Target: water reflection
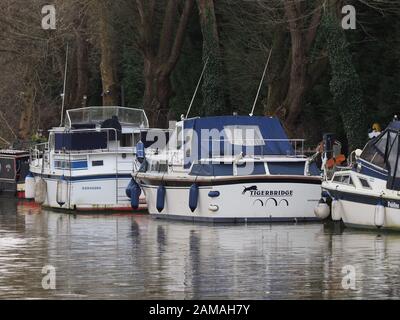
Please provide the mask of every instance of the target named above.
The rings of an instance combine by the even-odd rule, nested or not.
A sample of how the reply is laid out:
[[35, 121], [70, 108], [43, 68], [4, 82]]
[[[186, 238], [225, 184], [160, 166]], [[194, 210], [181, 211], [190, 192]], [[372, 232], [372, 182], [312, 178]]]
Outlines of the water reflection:
[[[182, 299], [268, 299], [397, 298], [399, 288], [400, 236], [394, 233], [382, 234], [346, 229], [337, 226], [318, 224], [226, 225], [216, 226], [152, 220], [149, 216], [121, 215], [68, 215], [19, 204], [13, 199], [0, 199], [0, 298], [63, 298]], [[56, 290], [48, 291], [41, 289], [42, 269], [46, 265], [53, 265], [57, 272]], [[342, 286], [342, 268], [347, 265], [355, 266], [356, 274], [356, 290], [344, 290]]]

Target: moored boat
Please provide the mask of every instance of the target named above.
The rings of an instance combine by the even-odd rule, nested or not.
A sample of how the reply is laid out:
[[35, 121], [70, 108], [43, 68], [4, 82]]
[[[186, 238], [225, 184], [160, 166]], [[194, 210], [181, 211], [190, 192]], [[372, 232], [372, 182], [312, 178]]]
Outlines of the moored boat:
[[[137, 142], [141, 140], [140, 133], [148, 128], [148, 122], [145, 112], [140, 109], [117, 107], [86, 107], [88, 108], [73, 109], [66, 112], [65, 126], [49, 129], [49, 142], [35, 146], [31, 153], [32, 160], [30, 166], [31, 175], [27, 179], [27, 198], [33, 198], [46, 207], [85, 211], [102, 210], [131, 210], [130, 202], [125, 193], [125, 188], [131, 178], [130, 174], [133, 168], [133, 161]], [[145, 200], [142, 196], [140, 203], [140, 209], [146, 209]]]
[[394, 120], [380, 135], [370, 140], [363, 149], [355, 151], [356, 162], [347, 168], [335, 172], [331, 178], [327, 178], [322, 182], [323, 199], [316, 209], [316, 213], [323, 212], [328, 214], [329, 209], [326, 203], [331, 201], [331, 218], [335, 221], [343, 221], [346, 226], [379, 229], [389, 229], [400, 230], [400, 164], [399, 160], [400, 144], [400, 121]]
[[29, 153], [28, 151], [12, 149], [2, 149], [0, 152], [0, 193], [5, 193], [15, 195], [19, 198], [24, 198], [25, 184], [25, 178], [28, 174], [29, 170]]
[[321, 182], [320, 172], [315, 164], [302, 154], [303, 140], [289, 140], [277, 118], [249, 116], [220, 116], [212, 117], [185, 119], [178, 122], [170, 137], [168, 144], [163, 148], [158, 145], [157, 151], [140, 158], [141, 166], [139, 170], [132, 173], [133, 181], [131, 185], [132, 200], [140, 194], [139, 187], [143, 190], [148, 206], [149, 213], [157, 218], [164, 218], [195, 221], [226, 222], [259, 222], [317, 220], [312, 211], [319, 199]]

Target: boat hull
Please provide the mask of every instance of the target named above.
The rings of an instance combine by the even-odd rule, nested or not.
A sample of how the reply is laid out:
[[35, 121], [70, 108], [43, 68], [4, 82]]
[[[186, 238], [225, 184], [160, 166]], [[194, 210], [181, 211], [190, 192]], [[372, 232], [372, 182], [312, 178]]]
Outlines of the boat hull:
[[193, 212], [189, 207], [189, 200], [190, 186], [165, 186], [165, 194], [164, 209], [160, 212], [156, 209], [158, 185], [140, 184], [146, 196], [149, 213], [157, 218], [194, 221], [215, 222], [262, 222], [320, 220], [313, 214], [313, 209], [318, 202], [321, 190], [320, 183], [316, 180], [308, 182], [282, 182], [276, 180], [272, 181], [260, 181], [251, 183], [244, 181], [236, 183], [222, 184], [217, 183], [207, 186], [199, 186], [197, 207]]
[[[329, 192], [340, 204], [340, 213], [342, 221], [346, 226], [351, 227], [373, 229], [377, 229], [400, 230], [400, 200], [394, 199], [383, 199], [378, 195], [367, 195], [353, 194], [349, 192], [342, 192], [335, 190], [331, 190], [325, 187], [323, 189]], [[381, 227], [376, 225], [376, 208], [378, 203], [382, 204], [384, 208], [384, 223]]]
[[[91, 177], [91, 179], [73, 180], [68, 180], [68, 200], [64, 205], [60, 206], [57, 202], [57, 178], [48, 178], [44, 177], [47, 186], [46, 199], [42, 206], [52, 208], [65, 210], [88, 211], [133, 211], [130, 203], [130, 199], [125, 195], [125, 189], [131, 178], [109, 178]], [[143, 193], [140, 199], [140, 207], [136, 210], [145, 210], [147, 206]], [[37, 175], [35, 179], [40, 178]]]

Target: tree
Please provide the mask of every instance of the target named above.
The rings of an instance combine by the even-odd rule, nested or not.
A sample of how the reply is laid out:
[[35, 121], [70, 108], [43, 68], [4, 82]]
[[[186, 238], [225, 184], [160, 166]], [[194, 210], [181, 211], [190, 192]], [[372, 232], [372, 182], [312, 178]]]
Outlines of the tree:
[[203, 36], [203, 64], [207, 64], [204, 75], [203, 84], [203, 114], [208, 115], [220, 115], [227, 112], [225, 102], [223, 79], [223, 71], [217, 22], [214, 6], [214, 0], [197, 0], [200, 18], [200, 22]]
[[[139, 17], [139, 23], [136, 27], [139, 32], [139, 36], [137, 40], [138, 46], [143, 55], [144, 65], [144, 75], [145, 89], [143, 101], [143, 105], [152, 126], [164, 127], [167, 123], [169, 108], [169, 101], [173, 94], [171, 82], [171, 75], [178, 61], [184, 41], [185, 33], [194, 4], [194, 0], [185, 0], [180, 15], [178, 12], [179, 0], [167, 0], [163, 15], [161, 29], [158, 35], [156, 17], [156, 0], [136, 0], [136, 6]], [[175, 28], [177, 17], [179, 17], [178, 26]]]
[[115, 52], [116, 48], [114, 38], [115, 37], [112, 26], [112, 17], [111, 19], [112, 5], [110, 0], [104, 0], [99, 2], [97, 1], [93, 3], [93, 4], [97, 10], [99, 21], [99, 33], [100, 41], [101, 61], [100, 66], [103, 91], [102, 93], [104, 106], [117, 106], [119, 101], [119, 89], [116, 66], [116, 56]]
[[363, 147], [367, 136], [366, 113], [360, 81], [359, 77], [352, 62], [351, 55], [348, 48], [348, 43], [334, 11], [326, 10], [323, 20], [322, 27], [322, 31], [326, 37], [328, 54], [332, 72], [332, 78], [330, 84], [330, 89], [333, 96], [334, 107], [339, 111], [345, 130], [350, 150]]
[[286, 116], [285, 117], [285, 123], [291, 132], [295, 132], [296, 123], [301, 112], [305, 95], [310, 85], [310, 64], [309, 56], [316, 36], [322, 13], [322, 1], [316, 1], [311, 9], [311, 18], [307, 18], [310, 10], [305, 1], [291, 0], [284, 0], [284, 8], [287, 19], [290, 32], [291, 42], [291, 62], [289, 83], [287, 95], [284, 104]]

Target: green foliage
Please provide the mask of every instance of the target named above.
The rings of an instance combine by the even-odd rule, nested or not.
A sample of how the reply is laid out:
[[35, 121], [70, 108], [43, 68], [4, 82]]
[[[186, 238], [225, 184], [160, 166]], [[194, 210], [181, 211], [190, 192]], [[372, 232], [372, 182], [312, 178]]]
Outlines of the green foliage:
[[[190, 103], [200, 75], [202, 70], [202, 65], [201, 61], [202, 57], [202, 36], [198, 14], [193, 14], [189, 26], [181, 56], [175, 69], [172, 75], [172, 83], [174, 94], [170, 101], [170, 110], [169, 118], [172, 120], [179, 120], [182, 114], [186, 115], [188, 107]], [[202, 115], [202, 91], [199, 90], [193, 104], [189, 117], [198, 116]]]
[[326, 37], [327, 47], [331, 69], [332, 77], [330, 83], [330, 90], [333, 97], [333, 103], [335, 108], [339, 111], [347, 137], [349, 148], [352, 149], [361, 147], [365, 144], [367, 135], [366, 114], [365, 106], [363, 100], [363, 94], [359, 77], [352, 62], [351, 55], [348, 48], [348, 44], [342, 29], [340, 27], [336, 18], [329, 13], [325, 13], [322, 21], [321, 30]]
[[123, 87], [125, 99], [125, 106], [130, 107], [142, 107], [143, 94], [145, 86], [143, 76], [143, 59], [140, 52], [131, 47], [125, 46], [123, 47], [121, 67], [122, 73], [122, 78], [121, 83]]
[[205, 14], [206, 20], [202, 27], [203, 39], [203, 64], [208, 63], [204, 75], [202, 88], [203, 94], [203, 107], [202, 114], [210, 116], [213, 115], [222, 115], [228, 112], [226, 107], [224, 93], [223, 73], [222, 60], [220, 54], [219, 42], [218, 41], [217, 36], [214, 31], [216, 27], [213, 22], [214, 20], [212, 16], [214, 14], [208, 10]]

